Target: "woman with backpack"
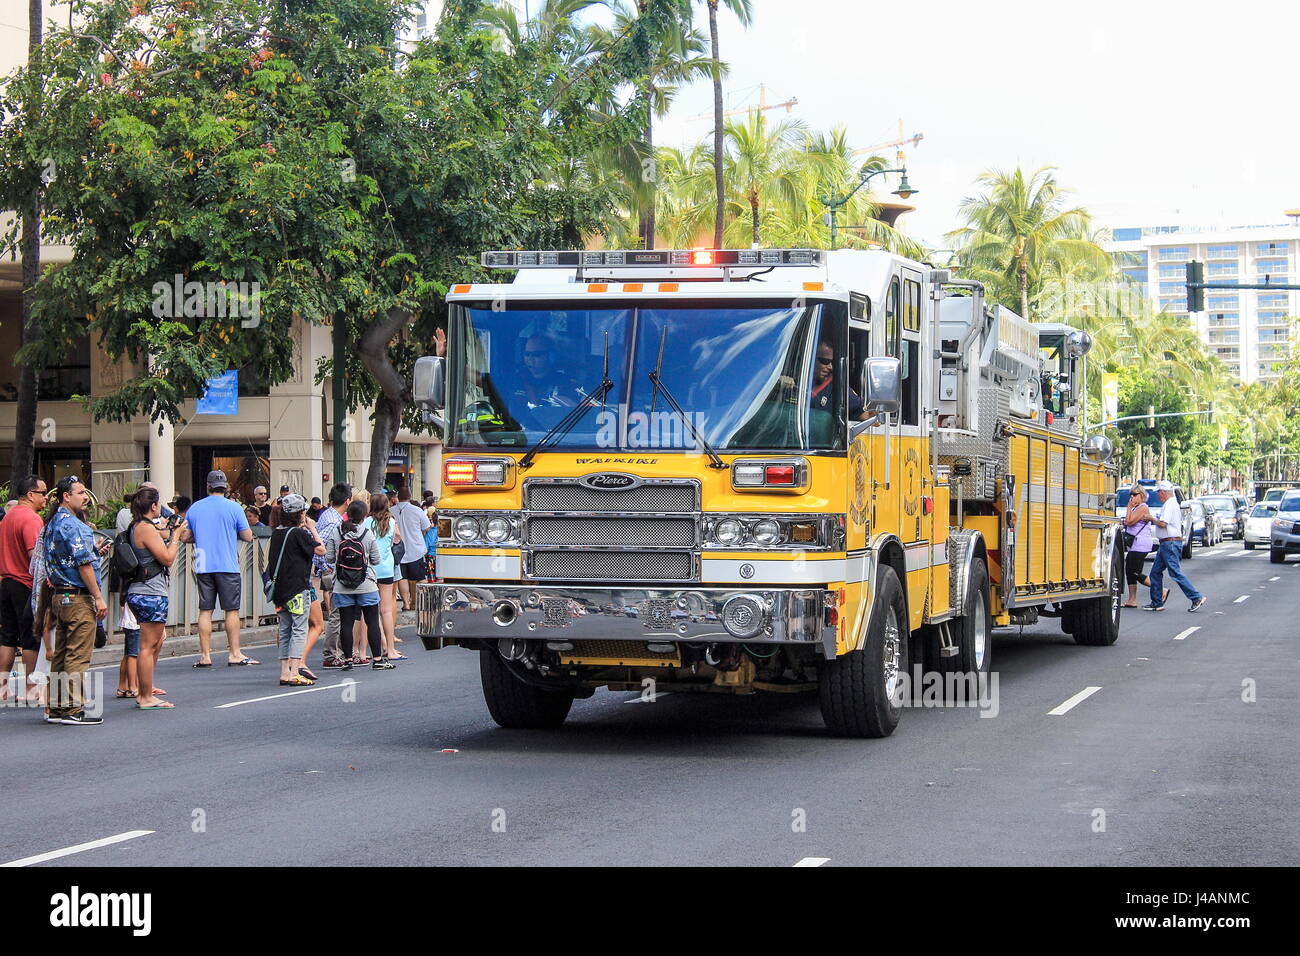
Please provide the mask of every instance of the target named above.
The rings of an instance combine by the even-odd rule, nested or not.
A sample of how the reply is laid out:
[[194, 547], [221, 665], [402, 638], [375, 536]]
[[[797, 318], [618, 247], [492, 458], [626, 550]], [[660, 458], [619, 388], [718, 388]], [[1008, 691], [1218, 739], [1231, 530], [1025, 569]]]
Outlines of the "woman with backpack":
[[144, 486], [131, 499], [131, 520], [126, 541], [133, 553], [135, 568], [133, 572], [123, 566], [130, 563], [130, 557], [115, 552], [113, 558], [124, 581], [130, 581], [125, 600], [140, 628], [140, 646], [136, 666], [138, 688], [136, 708], [146, 710], [172, 709], [174, 705], [154, 695], [154, 672], [159, 651], [164, 640], [168, 606], [169, 570], [175, 560], [187, 522], [182, 519], [160, 531], [154, 522], [161, 517], [161, 504], [158, 489]]
[[368, 509], [364, 501], [354, 500], [348, 507], [346, 520], [330, 533], [326, 543], [325, 560], [335, 568], [333, 599], [340, 612], [340, 641], [345, 662], [340, 670], [349, 670], [353, 665], [353, 629], [359, 617], [365, 619], [373, 669], [384, 670], [396, 668], [383, 655], [382, 633], [379, 618], [379, 591], [374, 567], [380, 564], [381, 558], [375, 535], [363, 525]]
[[310, 686], [315, 683], [315, 676], [303, 668], [312, 602], [310, 579], [313, 556], [326, 554], [326, 548], [313, 528], [304, 524], [307, 506], [306, 500], [299, 494], [285, 494], [277, 503], [281, 524], [273, 531], [268, 550], [268, 566], [274, 569], [270, 576], [271, 592], [270, 599], [279, 616], [279, 630], [280, 686]]
[[365, 527], [374, 534], [381, 558], [380, 563], [374, 568], [380, 597], [379, 617], [383, 633], [383, 645], [386, 658], [390, 660], [408, 660], [406, 656], [399, 654], [395, 647], [396, 605], [396, 584], [399, 560], [394, 551], [403, 545], [397, 522], [390, 512], [390, 503], [387, 494], [372, 494], [369, 504], [370, 515], [365, 519]]

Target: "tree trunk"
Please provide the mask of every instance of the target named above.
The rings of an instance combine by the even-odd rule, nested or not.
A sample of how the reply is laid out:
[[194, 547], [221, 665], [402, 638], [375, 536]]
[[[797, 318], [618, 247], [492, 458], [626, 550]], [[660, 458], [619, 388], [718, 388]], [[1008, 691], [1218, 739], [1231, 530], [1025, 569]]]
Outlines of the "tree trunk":
[[708, 0], [708, 7], [712, 57], [714, 61], [713, 70], [714, 111], [715, 117], [713, 157], [716, 199], [714, 238], [714, 248], [721, 248], [723, 244], [724, 220], [724, 193], [725, 189], [723, 165], [724, 143], [723, 131], [724, 117], [721, 66], [717, 17], [718, 0]]
[[380, 394], [375, 403], [370, 463], [366, 476], [365, 488], [372, 492], [382, 489], [390, 450], [400, 426], [403, 412], [411, 400], [410, 386], [393, 365], [388, 350], [389, 345], [401, 329], [411, 321], [412, 315], [405, 310], [390, 309], [386, 317], [369, 326], [362, 335], [357, 347], [358, 356], [379, 385]]
[[1024, 256], [1018, 257], [1017, 266], [1021, 317], [1028, 321], [1032, 321], [1029, 315], [1028, 296], [1028, 263]]
[[[40, 328], [33, 318], [34, 288], [40, 277], [40, 188], [42, 184], [37, 174], [30, 177], [31, 197], [21, 210], [23, 231], [22, 246], [22, 322], [21, 339], [23, 346], [40, 341]], [[21, 367], [16, 408], [16, 416], [10, 485], [32, 472], [37, 411], [37, 384], [38, 360], [29, 358]], [[29, 63], [34, 67], [38, 64], [42, 30], [42, 0], [29, 0]], [[26, 98], [26, 124], [30, 127], [36, 123], [40, 108], [36, 95]]]
[[751, 208], [752, 232], [752, 240], [753, 248], [760, 248], [760, 219], [758, 191], [755, 185], [751, 184], [748, 197]]
[[653, 116], [654, 114], [652, 98], [648, 110], [644, 139], [647, 147], [648, 165], [642, 166], [645, 170], [649, 196], [647, 204], [642, 210], [640, 221], [640, 232], [643, 248], [648, 250], [655, 249], [656, 217], [658, 173], [654, 144]]

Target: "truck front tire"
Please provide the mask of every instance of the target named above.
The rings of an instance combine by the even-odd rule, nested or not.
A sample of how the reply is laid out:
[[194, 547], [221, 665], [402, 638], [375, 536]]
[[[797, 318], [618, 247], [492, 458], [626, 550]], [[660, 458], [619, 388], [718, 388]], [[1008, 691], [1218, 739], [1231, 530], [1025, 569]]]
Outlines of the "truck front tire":
[[563, 724], [574, 701], [574, 692], [562, 689], [550, 690], [526, 684], [514, 675], [494, 648], [488, 647], [480, 650], [480, 674], [485, 702], [494, 721], [506, 729], [553, 729]]
[[826, 725], [832, 733], [840, 736], [877, 738], [889, 736], [897, 726], [903, 707], [903, 684], [908, 674], [909, 623], [904, 596], [897, 574], [892, 567], [884, 566], [878, 572], [871, 617], [867, 626], [864, 646], [823, 664], [819, 667], [819, 691], [821, 711]]

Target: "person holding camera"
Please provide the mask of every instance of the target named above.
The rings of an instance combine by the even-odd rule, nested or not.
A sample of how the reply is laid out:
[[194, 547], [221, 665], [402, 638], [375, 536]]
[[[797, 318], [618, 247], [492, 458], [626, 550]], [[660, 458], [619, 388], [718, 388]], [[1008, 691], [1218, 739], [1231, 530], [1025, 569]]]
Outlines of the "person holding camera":
[[138, 692], [136, 708], [144, 710], [172, 709], [175, 705], [156, 696], [153, 680], [158, 654], [164, 640], [168, 608], [169, 574], [187, 525], [184, 518], [162, 518], [160, 496], [156, 488], [140, 488], [133, 497], [131, 507], [130, 543], [136, 557], [137, 569], [126, 590], [126, 602], [138, 625], [140, 632], [139, 654], [136, 664]]

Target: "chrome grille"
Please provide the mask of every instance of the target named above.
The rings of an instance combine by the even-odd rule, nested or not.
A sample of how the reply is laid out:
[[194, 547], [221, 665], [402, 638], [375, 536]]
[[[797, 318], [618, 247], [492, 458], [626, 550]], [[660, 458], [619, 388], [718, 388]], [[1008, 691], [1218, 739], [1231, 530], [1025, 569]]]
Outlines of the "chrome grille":
[[536, 578], [573, 579], [603, 579], [629, 581], [660, 580], [690, 580], [693, 576], [693, 556], [688, 552], [570, 551], [537, 551], [532, 554], [531, 575]]
[[528, 520], [528, 543], [535, 545], [658, 547], [692, 547], [695, 540], [695, 522], [693, 518], [562, 518], [539, 517]]
[[621, 490], [597, 490], [588, 488], [575, 482], [542, 482], [530, 481], [525, 483], [525, 508], [536, 511], [686, 513], [699, 511], [698, 485], [693, 481], [664, 483], [648, 482], [636, 488]]

